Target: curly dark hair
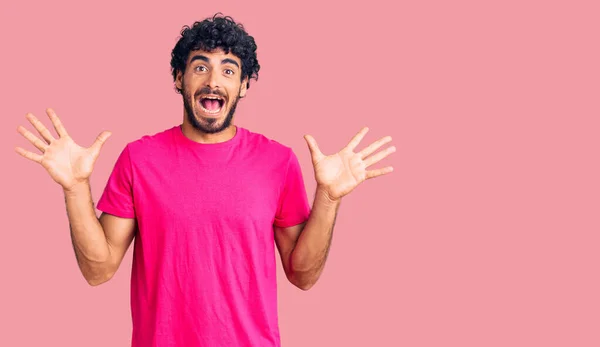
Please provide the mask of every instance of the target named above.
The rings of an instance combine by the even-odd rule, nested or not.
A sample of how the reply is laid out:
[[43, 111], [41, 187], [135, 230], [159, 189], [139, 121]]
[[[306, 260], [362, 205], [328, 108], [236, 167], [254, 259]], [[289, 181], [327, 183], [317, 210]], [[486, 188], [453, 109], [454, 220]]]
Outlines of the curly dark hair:
[[[172, 51], [171, 56], [171, 68], [174, 82], [179, 71], [184, 72], [186, 68], [187, 59], [190, 52], [196, 50], [203, 50], [209, 52], [220, 47], [226, 54], [230, 52], [241, 60], [242, 64], [241, 69], [242, 69], [241, 80], [248, 77], [247, 89], [250, 87], [250, 79], [258, 80], [258, 72], [260, 69], [256, 54], [257, 46], [253, 37], [246, 32], [242, 24], [235, 22], [230, 16], [218, 16], [222, 13], [217, 13], [212, 17], [199, 22], [194, 22], [193, 27], [184, 26], [181, 32], [181, 36]], [[182, 93], [182, 90], [177, 88], [177, 92]]]

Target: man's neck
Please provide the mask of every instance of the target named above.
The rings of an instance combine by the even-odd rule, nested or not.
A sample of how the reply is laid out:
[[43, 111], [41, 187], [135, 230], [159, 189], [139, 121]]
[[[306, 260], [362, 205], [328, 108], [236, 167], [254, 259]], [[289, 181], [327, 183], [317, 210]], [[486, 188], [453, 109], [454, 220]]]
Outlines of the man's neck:
[[237, 130], [237, 126], [232, 124], [228, 127], [220, 132], [216, 133], [206, 133], [199, 130], [195, 128], [191, 125], [184, 121], [180, 126], [181, 130], [186, 137], [193, 141], [200, 143], [204, 143], [208, 144], [213, 143], [218, 143], [227, 141], [233, 138], [236, 134]]

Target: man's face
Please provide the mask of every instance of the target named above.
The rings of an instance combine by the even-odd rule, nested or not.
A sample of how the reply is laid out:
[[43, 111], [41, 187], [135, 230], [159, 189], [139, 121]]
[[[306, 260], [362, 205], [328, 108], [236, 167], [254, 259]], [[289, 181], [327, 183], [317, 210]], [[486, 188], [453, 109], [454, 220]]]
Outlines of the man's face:
[[182, 93], [186, 115], [192, 126], [205, 133], [217, 133], [227, 128], [231, 123], [239, 98], [244, 96], [246, 92], [246, 79], [241, 80], [241, 60], [230, 53], [225, 54], [219, 49], [212, 52], [198, 51], [192, 51], [189, 56], [185, 73], [178, 73], [176, 80], [176, 86], [183, 91]]

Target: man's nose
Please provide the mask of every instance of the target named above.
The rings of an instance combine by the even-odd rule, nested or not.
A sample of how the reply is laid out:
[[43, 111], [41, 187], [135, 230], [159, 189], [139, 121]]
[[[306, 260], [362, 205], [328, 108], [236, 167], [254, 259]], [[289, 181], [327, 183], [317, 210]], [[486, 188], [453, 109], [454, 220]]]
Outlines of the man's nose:
[[207, 87], [208, 85], [211, 89], [215, 89], [219, 87], [219, 78], [218, 74], [216, 70], [212, 70], [210, 73], [210, 74], [207, 81]]

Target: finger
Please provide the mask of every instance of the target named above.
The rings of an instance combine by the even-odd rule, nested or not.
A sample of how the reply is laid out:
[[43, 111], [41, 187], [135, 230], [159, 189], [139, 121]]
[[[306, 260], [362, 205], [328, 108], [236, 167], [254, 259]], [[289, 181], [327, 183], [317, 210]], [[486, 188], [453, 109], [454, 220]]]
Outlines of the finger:
[[43, 157], [42, 155], [36, 154], [26, 150], [20, 147], [16, 147], [15, 149], [17, 153], [21, 155], [26, 158], [38, 163], [40, 163]]
[[391, 141], [391, 136], [387, 136], [383, 138], [382, 138], [368, 146], [368, 147], [364, 149], [358, 153], [360, 156], [362, 160], [373, 153], [383, 145]]
[[61, 121], [57, 115], [56, 114], [54, 110], [49, 108], [46, 111], [59, 137], [69, 136]]
[[112, 134], [112, 133], [108, 131], [104, 131], [98, 135], [95, 141], [90, 148], [94, 151], [95, 155], [97, 155], [106, 141]]
[[386, 157], [392, 153], [396, 151], [396, 150], [395, 146], [390, 146], [392, 147], [389, 147], [385, 150], [381, 151], [376, 154], [371, 156], [364, 160], [365, 167], [368, 167], [378, 162]]
[[47, 143], [51, 143], [55, 139], [49, 131], [33, 114], [29, 113], [28, 113], [26, 117], [30, 122], [42, 136]]
[[318, 161], [324, 157], [324, 155], [320, 150], [317, 144], [315, 139], [310, 135], [305, 135], [304, 137], [308, 145], [312, 157], [314, 161]]
[[368, 131], [368, 127], [363, 127], [351, 140], [346, 147], [346, 149], [353, 150], [357, 147], [360, 142], [364, 137]]
[[43, 141], [22, 126], [18, 126], [18, 132], [22, 135], [28, 140], [37, 148], [43, 153], [49, 145]]
[[393, 171], [393, 167], [389, 166], [384, 168], [379, 169], [369, 170], [366, 173], [366, 178], [367, 180], [390, 173]]

